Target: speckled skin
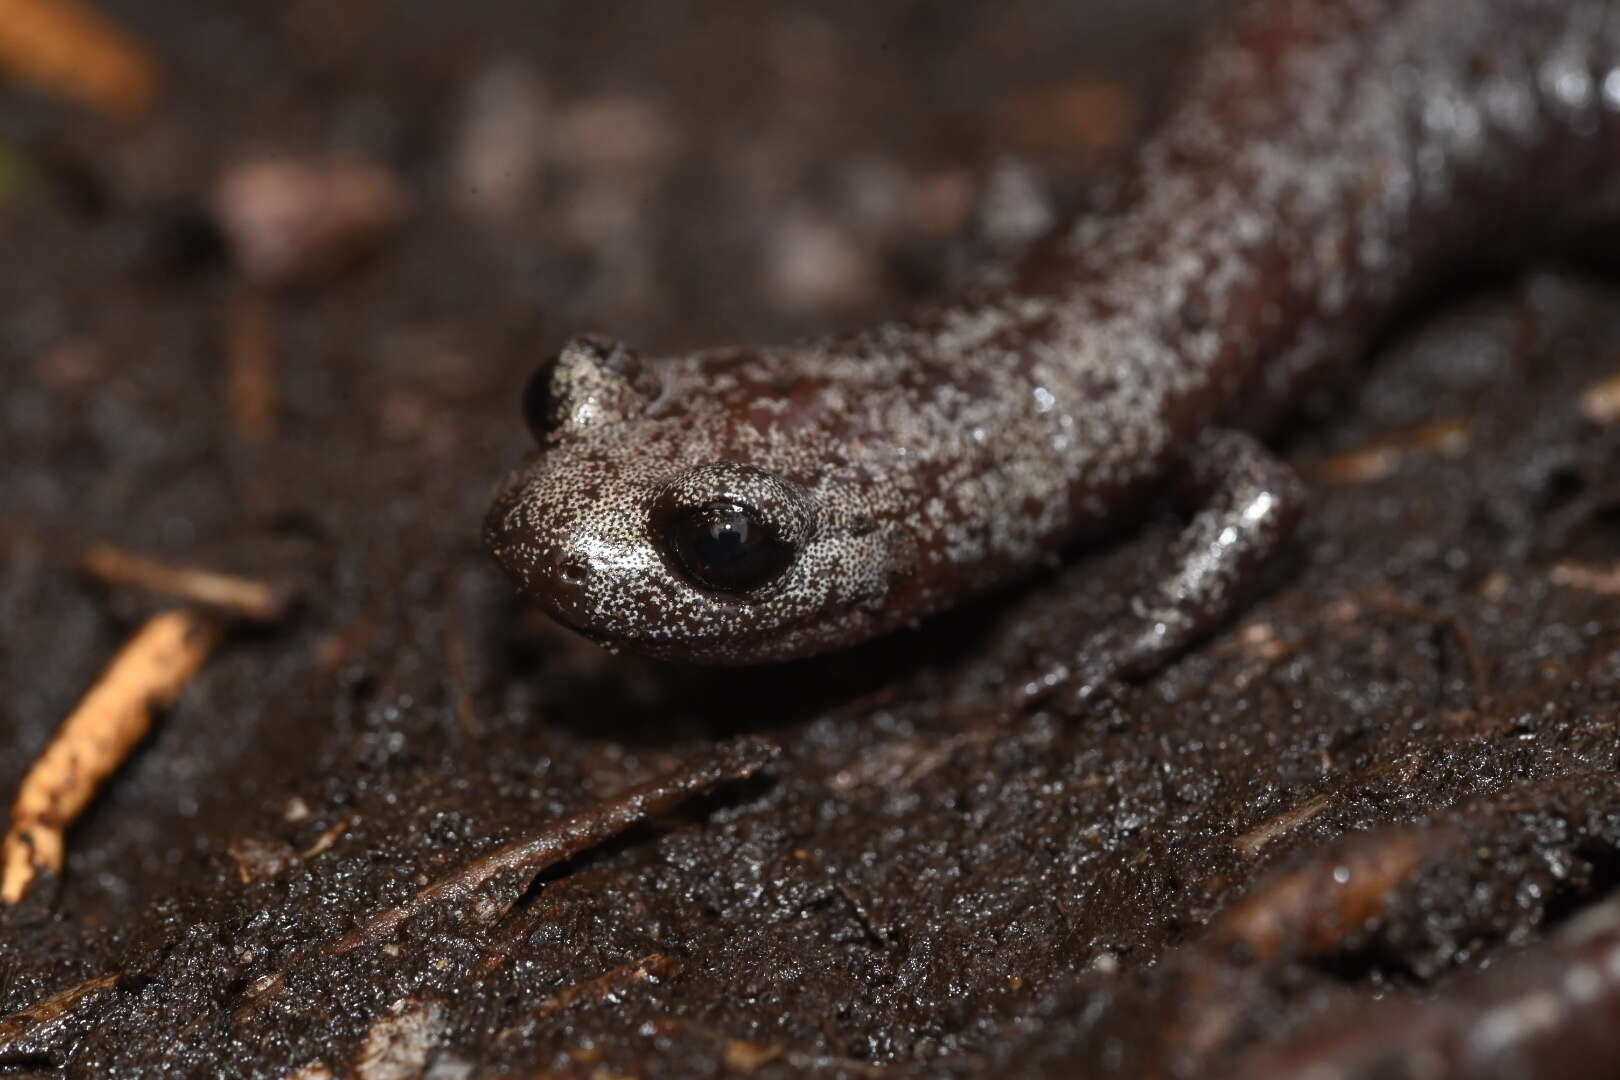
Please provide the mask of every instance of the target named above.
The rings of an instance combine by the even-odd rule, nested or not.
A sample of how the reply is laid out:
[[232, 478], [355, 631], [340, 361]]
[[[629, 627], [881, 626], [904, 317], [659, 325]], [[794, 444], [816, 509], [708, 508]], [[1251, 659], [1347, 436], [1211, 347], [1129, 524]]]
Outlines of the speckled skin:
[[[1225, 428], [1259, 426], [1278, 416], [1328, 364], [1355, 358], [1402, 300], [1451, 261], [1519, 245], [1611, 212], [1620, 200], [1620, 0], [1260, 0], [1209, 51], [1180, 110], [1120, 178], [1016, 265], [913, 317], [811, 345], [717, 349], [643, 364], [614, 342], [581, 338], [565, 349], [551, 378], [551, 413], [541, 450], [506, 482], [485, 524], [486, 543], [519, 585], [563, 622], [602, 642], [690, 660], [739, 663], [794, 657], [859, 642], [1017, 578], [1074, 541], [1128, 520], [1146, 500], [1178, 483], [1206, 501], [1180, 543], [1181, 569], [1122, 626], [1029, 689], [1143, 671], [1227, 612], [1296, 516], [1298, 484], [1251, 439]], [[752, 596], [723, 596], [689, 582], [648, 522], [655, 500], [722, 498], [752, 505], [792, 543], [797, 555], [784, 576]]]

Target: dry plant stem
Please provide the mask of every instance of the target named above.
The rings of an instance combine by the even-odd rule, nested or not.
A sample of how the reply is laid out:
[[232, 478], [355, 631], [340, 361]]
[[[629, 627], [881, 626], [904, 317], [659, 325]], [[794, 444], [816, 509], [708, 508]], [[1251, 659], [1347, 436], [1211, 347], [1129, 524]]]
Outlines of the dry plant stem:
[[0, 1020], [0, 1055], [5, 1054], [18, 1039], [30, 1034], [71, 1014], [83, 1003], [117, 988], [120, 976], [111, 974], [99, 976], [53, 995]]
[[1449, 829], [1392, 828], [1354, 836], [1298, 867], [1273, 877], [1224, 911], [1213, 924], [1208, 938], [1216, 947], [1239, 943], [1246, 945], [1260, 962], [1271, 963], [1287, 957], [1316, 957], [1334, 949], [1383, 912], [1395, 890], [1411, 879], [1426, 858], [1459, 842], [1459, 836]]
[[779, 1059], [802, 1071], [833, 1071], [842, 1074], [876, 1078], [888, 1075], [889, 1069], [857, 1059], [799, 1049], [779, 1043], [765, 1044], [746, 1041], [683, 1017], [669, 1016], [654, 1022], [661, 1034], [688, 1033], [722, 1044], [728, 1066], [740, 1072], [749, 1073], [766, 1064]]
[[338, 956], [368, 945], [379, 944], [409, 918], [432, 907], [462, 900], [499, 875], [510, 873], [533, 875], [584, 851], [723, 782], [744, 780], [778, 755], [779, 747], [765, 738], [749, 737], [738, 739], [665, 776], [640, 784], [591, 808], [496, 849], [420, 890], [406, 903], [386, 909], [330, 944], [328, 951]]
[[225, 350], [228, 369], [227, 404], [234, 427], [246, 442], [260, 446], [274, 440], [278, 427], [277, 380], [278, 359], [272, 306], [269, 295], [261, 289], [245, 285], [237, 290], [228, 303], [225, 326]]
[[149, 112], [156, 100], [159, 79], [157, 59], [137, 37], [83, 0], [0, 0], [0, 72], [25, 85], [116, 117], [137, 118]]
[[180, 608], [150, 618], [114, 658], [26, 775], [12, 809], [11, 826], [0, 849], [0, 899], [11, 905], [21, 901], [40, 871], [60, 872], [64, 858], [64, 832], [82, 812], [106, 778], [117, 769], [150, 728], [154, 710], [170, 706], [204, 661], [219, 637], [218, 621], [202, 611]]
[[1620, 564], [1609, 566], [1596, 566], [1570, 561], [1557, 563], [1551, 570], [1550, 579], [1556, 584], [1608, 596], [1620, 596]]
[[559, 917], [572, 901], [622, 879], [625, 873], [622, 868], [613, 866], [598, 866], [584, 869], [548, 886], [545, 896], [533, 904], [511, 914], [496, 930], [491, 943], [470, 970], [471, 977], [477, 979], [487, 977], [508, 962], [538, 925]]
[[288, 599], [284, 591], [268, 583], [196, 568], [172, 566], [145, 558], [107, 544], [97, 544], [86, 549], [79, 558], [81, 571], [108, 585], [136, 587], [224, 610], [251, 620], [266, 622], [278, 620], [287, 611]]
[[484, 732], [478, 714], [467, 672], [467, 650], [461, 630], [456, 602], [455, 579], [451, 578], [447, 583], [444, 594], [442, 616], [443, 627], [442, 641], [451, 697], [462, 732], [470, 738], [481, 738]]
[[534, 1019], [545, 1019], [580, 1005], [601, 1001], [611, 995], [621, 992], [650, 977], [667, 980], [679, 974], [685, 965], [679, 957], [664, 953], [652, 953], [639, 959], [618, 966], [593, 978], [566, 988], [546, 998], [535, 1012]]
[[1456, 417], [1437, 420], [1377, 439], [1359, 448], [1325, 458], [1315, 467], [1315, 475], [1320, 482], [1333, 485], [1362, 484], [1384, 479], [1394, 474], [1410, 456], [1420, 453], [1436, 453], [1451, 457], [1458, 457], [1467, 450], [1475, 422], [1472, 417]]
[[1216, 917], [1201, 948], [1202, 961], [1189, 972], [1183, 1010], [1163, 1040], [1164, 1059], [1152, 1076], [1178, 1072], [1168, 1064], [1182, 1054], [1200, 1060], [1230, 1042], [1246, 1021], [1244, 982], [1253, 977], [1254, 969], [1231, 963], [1235, 946], [1263, 967], [1319, 957], [1338, 949], [1384, 912], [1396, 891], [1413, 879], [1426, 858], [1461, 842], [1461, 837], [1451, 829], [1398, 827], [1354, 835], [1316, 854], [1300, 865], [1272, 876]]
[[1249, 859], [1254, 859], [1268, 846], [1276, 840], [1307, 824], [1329, 807], [1333, 801], [1332, 794], [1319, 794], [1288, 810], [1271, 818], [1238, 837], [1234, 843], [1240, 854]]
[[1379, 590], [1369, 596], [1370, 603], [1384, 611], [1430, 623], [1448, 630], [1453, 634], [1464, 655], [1473, 685], [1476, 711], [1482, 714], [1488, 713], [1492, 698], [1490, 669], [1476, 638], [1460, 616], [1420, 604], [1409, 603], [1392, 594]]
[[1261, 1048], [1244, 1057], [1230, 1076], [1266, 1080], [1308, 1076], [1322, 1080], [1347, 1080], [1375, 1076], [1472, 1077], [1561, 1077], [1611, 1075], [1620, 1056], [1620, 1027], [1613, 1022], [1620, 1011], [1620, 900], [1610, 898], [1590, 907], [1543, 942], [1487, 970], [1459, 980], [1449, 991], [1414, 1000], [1404, 996], [1333, 1016], [1296, 1033], [1279, 1045]]

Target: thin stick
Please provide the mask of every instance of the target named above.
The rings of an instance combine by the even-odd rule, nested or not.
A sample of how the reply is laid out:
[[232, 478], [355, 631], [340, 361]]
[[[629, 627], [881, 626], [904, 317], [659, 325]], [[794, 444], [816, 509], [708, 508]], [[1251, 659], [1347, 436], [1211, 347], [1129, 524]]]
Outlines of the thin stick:
[[1461, 978], [1444, 993], [1419, 996], [1401, 994], [1355, 1009], [1344, 1009], [1241, 1058], [1229, 1076], [1270, 1080], [1299, 1077], [1406, 1076], [1612, 1076], [1620, 1041], [1614, 1020], [1620, 1009], [1620, 903], [1611, 897], [1591, 906], [1535, 946]]
[[444, 594], [442, 616], [443, 629], [442, 640], [451, 697], [463, 733], [470, 738], [481, 738], [484, 732], [478, 716], [466, 668], [466, 649], [461, 632], [456, 602], [455, 581], [453, 577], [447, 582]]
[[85, 809], [105, 779], [118, 768], [151, 727], [153, 711], [170, 706], [203, 663], [219, 636], [219, 625], [210, 615], [190, 608], [164, 612], [149, 619], [114, 658], [25, 776], [12, 810], [11, 827], [0, 847], [0, 901], [18, 904], [41, 871], [60, 872], [65, 857], [65, 831]]
[[250, 286], [239, 289], [231, 299], [226, 309], [224, 341], [228, 368], [227, 407], [235, 428], [247, 442], [261, 446], [274, 440], [278, 429], [277, 384], [278, 359], [274, 321], [270, 298], [265, 291]]
[[1254, 967], [1232, 964], [1234, 945], [1262, 968], [1321, 957], [1337, 949], [1385, 912], [1398, 891], [1414, 879], [1424, 861], [1461, 842], [1461, 836], [1449, 828], [1392, 827], [1355, 835], [1316, 852], [1308, 861], [1280, 874], [1271, 875], [1254, 890], [1224, 910], [1212, 923], [1199, 954], [1201, 961], [1185, 973], [1184, 1006], [1161, 1042], [1167, 1060], [1203, 1058], [1228, 1041], [1249, 1015], [1243, 1007], [1243, 982], [1257, 977]]
[[1493, 697], [1489, 667], [1475, 637], [1461, 617], [1447, 611], [1407, 602], [1392, 594], [1379, 590], [1370, 596], [1371, 602], [1384, 611], [1428, 622], [1451, 632], [1463, 652], [1473, 686], [1476, 712], [1486, 713]]
[[1606, 596], [1620, 596], [1620, 564], [1609, 566], [1596, 566], [1570, 561], [1563, 561], [1553, 566], [1549, 578], [1556, 584]]
[[131, 32], [83, 0], [0, 0], [0, 69], [20, 82], [117, 117], [136, 118], [150, 111], [156, 99], [159, 77], [157, 60], [148, 47]]
[[678, 975], [684, 967], [684, 960], [671, 954], [655, 952], [618, 966], [593, 978], [566, 988], [546, 998], [534, 1013], [534, 1019], [545, 1019], [580, 1005], [598, 1002], [611, 995], [619, 993], [650, 977], [666, 981]]
[[1270, 963], [1287, 956], [1315, 957], [1334, 949], [1381, 913], [1400, 886], [1410, 881], [1424, 860], [1460, 841], [1458, 835], [1446, 828], [1395, 827], [1356, 835], [1323, 851], [1298, 867], [1272, 877], [1219, 915], [1210, 930], [1209, 939], [1217, 946], [1243, 942], [1262, 963]]
[[76, 1011], [84, 1002], [117, 989], [120, 975], [110, 974], [96, 977], [43, 999], [0, 1020], [0, 1055], [6, 1054], [21, 1037], [38, 1033], [39, 1029], [56, 1022]]
[[1459, 456], [1468, 449], [1474, 425], [1472, 417], [1458, 417], [1437, 420], [1375, 440], [1362, 447], [1326, 458], [1315, 466], [1315, 475], [1321, 482], [1337, 485], [1371, 483], [1392, 476], [1411, 455], [1418, 453], [1436, 453], [1451, 457]]
[[1306, 800], [1302, 803], [1273, 817], [1238, 837], [1234, 842], [1237, 849], [1245, 858], [1254, 859], [1271, 843], [1310, 822], [1332, 804], [1333, 795], [1321, 793]]
[[80, 567], [88, 575], [106, 584], [136, 587], [181, 598], [199, 604], [219, 608], [255, 621], [274, 621], [284, 615], [289, 605], [285, 591], [265, 582], [192, 567], [177, 567], [151, 560], [108, 544], [95, 544], [80, 555]]
[[486, 978], [510, 961], [514, 952], [524, 944], [537, 926], [560, 916], [567, 908], [571, 899], [590, 892], [606, 882], [622, 879], [625, 874], [624, 868], [609, 865], [583, 869], [549, 885], [543, 898], [512, 916], [498, 929], [495, 939], [469, 970], [473, 979]]
[[721, 783], [746, 779], [781, 752], [775, 744], [760, 737], [746, 737], [730, 742], [674, 772], [633, 787], [593, 807], [498, 848], [421, 889], [406, 903], [385, 909], [328, 945], [328, 952], [339, 956], [364, 946], [380, 944], [406, 920], [434, 906], [461, 901], [499, 875], [510, 873], [531, 877], [556, 864], [581, 853], [654, 816], [665, 813], [686, 800]]

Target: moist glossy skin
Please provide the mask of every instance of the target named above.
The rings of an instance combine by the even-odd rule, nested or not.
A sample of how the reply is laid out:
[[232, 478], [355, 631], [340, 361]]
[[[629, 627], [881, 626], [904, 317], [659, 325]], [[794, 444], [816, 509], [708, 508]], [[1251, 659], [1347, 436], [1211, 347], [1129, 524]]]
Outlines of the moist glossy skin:
[[[1146, 500], [1194, 472], [1219, 473], [1228, 452], [1254, 459], [1252, 444], [1204, 436], [1219, 425], [1265, 426], [1329, 364], [1354, 359], [1398, 304], [1452, 261], [1497, 255], [1611, 213], [1620, 199], [1620, 0], [1260, 0], [1210, 49], [1174, 118], [1090, 209], [1045, 237], [1020, 265], [989, 274], [979, 287], [903, 320], [823, 342], [771, 348], [728, 348], [645, 362], [606, 339], [581, 338], [566, 348], [541, 388], [541, 450], [506, 482], [485, 523], [485, 542], [522, 589], [563, 622], [600, 641], [677, 658], [732, 664], [781, 659], [853, 644], [1019, 577], [1071, 542], [1129, 519]], [[705, 505], [743, 506], [793, 554], [781, 575], [751, 591], [716, 590], [696, 580], [658, 522]], [[1258, 521], [1272, 538], [1287, 530], [1263, 515], [1287, 500], [1262, 491], [1203, 536], [1164, 603], [1196, 599], [1205, 615], [1227, 610], [1253, 564], [1232, 531]], [[1144, 630], [1164, 636], [1167, 614]]]

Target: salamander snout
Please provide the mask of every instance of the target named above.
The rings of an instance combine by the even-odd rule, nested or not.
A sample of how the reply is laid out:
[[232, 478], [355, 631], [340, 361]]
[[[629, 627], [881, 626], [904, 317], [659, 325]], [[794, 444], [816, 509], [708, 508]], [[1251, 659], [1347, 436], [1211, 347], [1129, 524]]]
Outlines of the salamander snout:
[[[667, 453], [610, 455], [601, 437], [544, 448], [496, 501], [483, 527], [486, 546], [523, 591], [564, 624], [604, 643], [633, 643], [650, 650], [696, 639], [730, 638], [745, 627], [779, 625], [786, 611], [774, 602], [792, 590], [818, 522], [813, 499], [801, 486], [759, 466], [733, 461], [714, 461], [682, 466]], [[638, 429], [637, 447], [658, 434], [645, 427]], [[703, 656], [712, 651], [701, 643], [681, 654]]]
[[873, 633], [895, 570], [908, 551], [904, 529], [871, 527], [871, 522], [892, 518], [885, 472], [853, 465], [837, 421], [797, 406], [774, 411], [753, 408], [754, 389], [798, 385], [757, 368], [768, 359], [754, 354], [701, 355], [690, 361], [645, 364], [612, 339], [586, 335], [570, 341], [532, 377], [523, 408], [539, 449], [507, 479], [484, 522], [484, 544], [525, 596], [567, 626], [603, 645], [631, 648], [668, 659], [735, 664], [807, 655]]
[[635, 617], [632, 607], [644, 601], [650, 577], [659, 571], [659, 560], [644, 538], [644, 511], [638, 513], [631, 498], [621, 498], [615, 505], [625, 507], [597, 513], [598, 507], [578, 496], [582, 491], [605, 491], [610, 485], [604, 477], [559, 475], [542, 461], [525, 480], [515, 483], [493, 506], [483, 529], [484, 544], [523, 592], [565, 625], [600, 640], [625, 636]]

